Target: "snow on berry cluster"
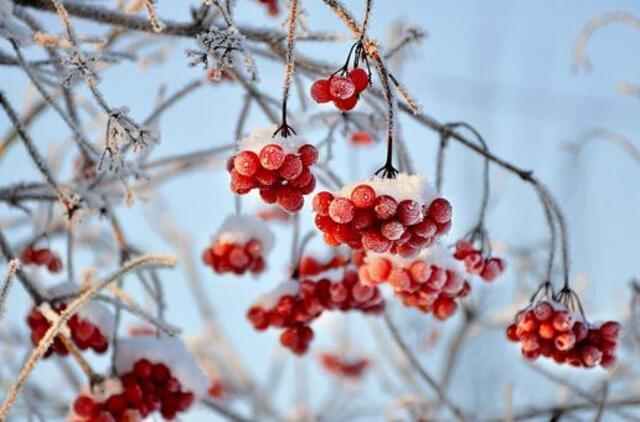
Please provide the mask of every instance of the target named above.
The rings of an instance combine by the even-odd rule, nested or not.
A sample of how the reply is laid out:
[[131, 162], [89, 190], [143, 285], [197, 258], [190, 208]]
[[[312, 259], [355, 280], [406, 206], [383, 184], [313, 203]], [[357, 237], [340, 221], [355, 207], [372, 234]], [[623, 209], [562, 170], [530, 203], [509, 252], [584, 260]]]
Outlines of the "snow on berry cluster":
[[[106, 352], [109, 346], [109, 340], [113, 335], [115, 323], [113, 314], [107, 307], [97, 301], [90, 301], [67, 321], [68, 334], [73, 343], [82, 351], [89, 349], [101, 354]], [[30, 338], [33, 346], [37, 346], [51, 326], [50, 318], [52, 313], [59, 314], [66, 309], [67, 305], [63, 302], [52, 304], [44, 303], [36, 307], [32, 308], [26, 320], [31, 332]], [[52, 297], [76, 293], [80, 289], [74, 283], [66, 282], [48, 289], [47, 294]], [[55, 353], [64, 356], [69, 352], [58, 335], [44, 355], [45, 359]]]
[[375, 176], [364, 182], [360, 182], [345, 186], [340, 191], [333, 193], [326, 191], [319, 192], [314, 198], [313, 207], [316, 213], [315, 224], [324, 234], [325, 242], [331, 246], [345, 244], [354, 249], [364, 249], [370, 252], [399, 254], [403, 256], [411, 256], [432, 244], [436, 238], [450, 230], [452, 209], [447, 199], [437, 197], [436, 193], [426, 182], [422, 176], [401, 173], [392, 179]]
[[283, 328], [280, 339], [282, 345], [299, 355], [306, 352], [314, 335], [310, 323], [319, 317], [324, 311], [339, 310], [344, 312], [354, 310], [369, 314], [379, 314], [384, 311], [384, 301], [378, 288], [374, 286], [367, 286], [360, 283], [356, 272], [352, 270], [345, 271], [341, 269], [324, 273], [315, 278], [306, 278], [299, 282], [295, 281], [284, 282], [270, 292], [258, 299], [256, 303], [247, 311], [247, 317], [256, 330], [262, 331], [270, 327]]
[[201, 397], [207, 392], [208, 380], [193, 357], [187, 350], [183, 343], [176, 339], [149, 336], [119, 340], [116, 358], [116, 372], [119, 377], [105, 381], [106, 386], [95, 387], [90, 391], [87, 387], [74, 402], [71, 409], [69, 420], [75, 422], [137, 421], [159, 411], [162, 417], [167, 420], [174, 420], [179, 413], [187, 411], [197, 397]]
[[20, 258], [21, 262], [25, 265], [33, 265], [45, 267], [52, 273], [59, 273], [62, 269], [62, 262], [59, 256], [48, 248], [35, 248], [32, 246], [27, 246], [22, 252]]
[[400, 298], [405, 306], [417, 309], [425, 313], [432, 313], [435, 318], [442, 320], [449, 318], [455, 313], [458, 307], [456, 300], [469, 294], [471, 287], [460, 266], [442, 246], [436, 244], [413, 258], [409, 258], [388, 254], [367, 253], [362, 264], [359, 269], [359, 275], [361, 282], [367, 285], [376, 285], [387, 281], [393, 289], [394, 295]]
[[323, 103], [332, 102], [341, 111], [348, 111], [353, 109], [357, 104], [360, 94], [369, 86], [369, 77], [366, 71], [362, 68], [355, 68], [343, 76], [333, 75], [326, 79], [318, 80], [312, 84], [310, 92], [313, 99], [318, 103]]
[[615, 353], [620, 331], [620, 323], [613, 321], [608, 321], [603, 323], [591, 324], [587, 322], [579, 315], [572, 312], [564, 305], [555, 301], [543, 300], [532, 305], [517, 314], [515, 320], [507, 329], [507, 336], [511, 341], [520, 343], [522, 353], [527, 359], [534, 360], [541, 356], [551, 358], [557, 363], [580, 367], [592, 368], [599, 365], [605, 368], [613, 366], [616, 361]]
[[328, 372], [338, 376], [350, 379], [358, 379], [362, 377], [370, 364], [369, 360], [363, 357], [355, 358], [345, 358], [338, 355], [338, 354], [326, 352], [319, 355], [319, 359], [320, 363], [324, 369]]
[[278, 204], [283, 210], [293, 213], [299, 211], [304, 205], [304, 195], [308, 195], [315, 189], [316, 183], [315, 177], [311, 172], [310, 167], [317, 161], [318, 151], [314, 146], [305, 142], [303, 138], [295, 135], [286, 137], [280, 135], [272, 136], [276, 129], [274, 126], [268, 129], [256, 129], [247, 137], [239, 141], [239, 152], [229, 159], [227, 168], [231, 176], [231, 190], [238, 195], [244, 195], [255, 189], [259, 190], [261, 198], [268, 204]]
[[274, 235], [264, 223], [256, 217], [244, 215], [230, 215], [226, 219], [214, 237], [212, 243], [203, 253], [202, 258], [204, 263], [209, 266], [217, 273], [233, 273], [239, 275], [250, 272], [257, 275], [265, 270], [265, 259], [272, 249], [275, 241]]
[[454, 258], [464, 263], [467, 272], [479, 275], [480, 278], [485, 281], [490, 282], [494, 280], [504, 272], [505, 266], [505, 262], [500, 258], [488, 256], [483, 256], [482, 251], [475, 248], [474, 247], [471, 241], [462, 240], [457, 242], [454, 254]]

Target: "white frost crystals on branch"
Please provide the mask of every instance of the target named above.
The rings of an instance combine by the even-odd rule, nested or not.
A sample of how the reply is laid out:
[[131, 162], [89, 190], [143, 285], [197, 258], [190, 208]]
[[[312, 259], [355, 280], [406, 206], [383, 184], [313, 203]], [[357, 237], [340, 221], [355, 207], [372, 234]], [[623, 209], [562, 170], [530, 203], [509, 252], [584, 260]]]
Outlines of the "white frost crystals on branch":
[[19, 24], [13, 14], [14, 5], [11, 0], [0, 0], [0, 37], [12, 40], [21, 45], [27, 45], [31, 43], [31, 32], [24, 26]]
[[[196, 66], [202, 64], [205, 68], [209, 67], [210, 59], [214, 61], [214, 66], [215, 72], [212, 73], [214, 80], [219, 80], [223, 71], [227, 68], [231, 68], [239, 72], [243, 67], [246, 71], [250, 80], [254, 82], [258, 80], [257, 68], [253, 59], [246, 47], [246, 37], [236, 28], [232, 26], [222, 29], [212, 25], [208, 31], [200, 33], [196, 37], [200, 49], [188, 49], [186, 53], [190, 61], [190, 66]], [[240, 62], [245, 66], [239, 66]]]

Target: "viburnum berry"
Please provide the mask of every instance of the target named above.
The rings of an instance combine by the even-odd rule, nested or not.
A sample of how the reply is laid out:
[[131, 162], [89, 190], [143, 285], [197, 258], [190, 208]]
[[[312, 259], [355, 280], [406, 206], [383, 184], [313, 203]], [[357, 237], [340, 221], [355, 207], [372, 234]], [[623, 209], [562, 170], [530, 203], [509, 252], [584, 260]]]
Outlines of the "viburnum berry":
[[489, 282], [493, 281], [504, 272], [506, 266], [504, 261], [500, 258], [488, 256], [484, 256], [481, 250], [474, 248], [472, 242], [465, 240], [461, 240], [456, 243], [456, 250], [453, 257], [463, 262], [467, 271], [474, 274], [478, 274], [482, 280]]
[[[619, 324], [613, 320], [600, 324], [590, 324], [583, 320], [581, 315], [577, 315], [568, 309], [566, 304], [555, 300], [545, 299], [533, 304], [518, 313], [514, 321], [507, 329], [507, 336], [509, 340], [520, 343], [523, 354], [527, 359], [536, 359], [541, 356], [553, 359], [556, 363], [589, 368], [599, 365], [606, 368], [614, 364], [616, 360], [615, 355], [616, 348], [619, 337]], [[559, 300], [563, 300], [562, 293], [557, 296]]]
[[373, 143], [373, 139], [369, 133], [362, 131], [356, 131], [352, 133], [351, 138], [350, 138], [352, 143], [356, 145], [369, 145]]
[[318, 357], [323, 368], [334, 375], [351, 379], [357, 379], [362, 377], [370, 364], [368, 359], [364, 358], [350, 358], [352, 359], [343, 358], [336, 354], [332, 353], [323, 353]]
[[356, 92], [359, 93], [363, 91], [368, 87], [369, 83], [369, 77], [367, 73], [364, 69], [360, 68], [356, 68], [350, 71], [348, 75], [349, 79], [353, 82]]
[[353, 219], [355, 212], [355, 208], [354, 203], [350, 200], [346, 198], [335, 198], [331, 203], [329, 207], [329, 216], [337, 223], [344, 224], [349, 223]]
[[358, 97], [355, 95], [352, 96], [344, 99], [341, 99], [337, 98], [333, 100], [335, 106], [341, 111], [349, 111], [353, 109], [357, 105]]
[[437, 198], [430, 204], [429, 209], [429, 213], [435, 222], [440, 224], [444, 224], [451, 220], [452, 208], [450, 204], [446, 199], [442, 198]]
[[260, 167], [261, 162], [258, 156], [255, 152], [251, 151], [242, 151], [235, 155], [233, 160], [234, 168], [237, 172], [244, 176], [253, 176], [257, 172]]
[[351, 195], [351, 200], [356, 208], [369, 208], [373, 206], [376, 198], [376, 193], [374, 189], [370, 186], [366, 184], [362, 184], [357, 186], [352, 190]]
[[329, 79], [329, 91], [333, 99], [344, 100], [353, 96], [356, 92], [355, 83], [348, 77], [335, 76]]
[[327, 79], [323, 79], [317, 81], [312, 84], [311, 89], [311, 95], [314, 100], [318, 103], [326, 103], [332, 101], [333, 97], [330, 92], [330, 81]]
[[268, 144], [261, 149], [259, 158], [261, 166], [268, 170], [277, 170], [281, 167], [284, 162], [285, 158], [285, 154], [281, 146], [274, 144]]

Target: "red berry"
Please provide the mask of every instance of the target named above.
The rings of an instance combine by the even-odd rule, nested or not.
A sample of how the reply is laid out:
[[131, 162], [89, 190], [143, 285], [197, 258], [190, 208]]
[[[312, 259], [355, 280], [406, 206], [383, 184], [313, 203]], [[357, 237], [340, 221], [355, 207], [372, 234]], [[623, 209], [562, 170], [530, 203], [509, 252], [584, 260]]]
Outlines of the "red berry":
[[443, 224], [447, 223], [451, 220], [452, 212], [452, 208], [450, 204], [446, 199], [442, 198], [438, 198], [431, 202], [428, 211], [430, 216], [436, 223]]
[[235, 155], [233, 160], [234, 168], [237, 172], [245, 176], [253, 176], [260, 167], [260, 161], [257, 154], [252, 151], [242, 151]]
[[316, 147], [310, 144], [305, 144], [300, 147], [298, 151], [301, 160], [304, 166], [308, 167], [312, 165], [317, 161], [318, 157], [318, 151]]
[[262, 167], [268, 170], [278, 170], [282, 165], [285, 159], [285, 154], [281, 146], [274, 144], [269, 144], [264, 146], [260, 152], [259, 156]]
[[403, 234], [405, 230], [403, 224], [398, 221], [394, 219], [395, 220], [390, 220], [383, 223], [380, 228], [380, 231], [383, 236], [390, 240], [396, 240], [400, 238]]
[[574, 319], [570, 312], [562, 310], [564, 311], [558, 311], [553, 319], [553, 325], [556, 330], [563, 332], [568, 331], [572, 329], [574, 324]]
[[52, 273], [57, 273], [61, 271], [62, 267], [62, 262], [60, 258], [54, 255], [53, 259], [51, 259], [47, 265], [47, 269]]
[[422, 207], [416, 202], [412, 200], [403, 200], [398, 204], [397, 211], [397, 217], [403, 225], [408, 226], [416, 224], [423, 219], [423, 214]]
[[432, 237], [436, 234], [437, 228], [436, 224], [432, 220], [425, 218], [424, 220], [416, 224], [411, 227], [411, 231], [416, 235], [424, 238], [428, 238]]
[[277, 190], [272, 188], [264, 188], [259, 190], [259, 192], [260, 196], [265, 203], [270, 204], [274, 204], [277, 200]]
[[552, 323], [548, 321], [544, 321], [546, 322], [541, 323], [538, 329], [538, 335], [544, 339], [550, 340], [555, 338], [554, 337], [556, 336], [556, 332], [554, 328]]
[[354, 95], [350, 97], [345, 99], [335, 99], [333, 100], [334, 104], [339, 110], [344, 111], [349, 111], [353, 109], [356, 105], [358, 101], [358, 99], [357, 95]]
[[383, 236], [379, 231], [375, 230], [368, 230], [362, 237], [362, 244], [365, 249], [377, 253], [382, 253], [386, 252], [390, 249], [392, 242]]
[[574, 333], [570, 331], [564, 332], [559, 334], [554, 340], [554, 344], [557, 349], [561, 351], [567, 351], [573, 348], [576, 342]]
[[231, 173], [231, 181], [230, 186], [232, 191], [237, 194], [243, 194], [247, 193], [256, 186], [255, 180], [251, 177], [242, 175], [233, 169]]
[[355, 301], [362, 303], [370, 301], [374, 296], [375, 292], [374, 288], [361, 283], [358, 283], [353, 286], [352, 290], [352, 294]]
[[111, 414], [116, 416], [122, 414], [127, 408], [127, 400], [125, 394], [117, 394], [109, 397], [105, 403], [105, 407]]
[[508, 326], [506, 331], [507, 337], [510, 341], [516, 342], [520, 340], [516, 333], [517, 329], [515, 324], [512, 324]]
[[504, 261], [499, 258], [490, 258], [485, 261], [485, 265], [480, 274], [481, 278], [486, 281], [492, 281], [500, 275], [504, 270]]
[[434, 303], [433, 314], [436, 319], [443, 320], [448, 318], [452, 316], [456, 311], [458, 306], [455, 301], [449, 298], [443, 297], [439, 297]]
[[352, 190], [351, 195], [351, 199], [356, 207], [357, 208], [369, 208], [373, 206], [376, 198], [376, 192], [370, 185], [362, 184], [357, 186]]
[[153, 365], [152, 372], [153, 379], [158, 382], [163, 382], [170, 378], [170, 372], [167, 366], [163, 364], [160, 363], [158, 364]]
[[270, 186], [274, 185], [278, 181], [280, 177], [278, 172], [274, 170], [270, 170], [260, 167], [254, 175], [255, 179], [260, 185], [265, 186]]
[[594, 346], [588, 345], [583, 347], [580, 353], [580, 357], [582, 362], [585, 366], [590, 367], [594, 367], [600, 363], [602, 359], [603, 355], [601, 351]]
[[301, 191], [297, 188], [289, 186], [280, 186], [277, 191], [277, 199], [278, 205], [286, 211], [293, 213], [298, 211], [303, 208], [304, 203], [304, 199]]
[[603, 324], [600, 328], [600, 332], [603, 339], [612, 342], [616, 342], [618, 339], [620, 331], [620, 323], [613, 321], [608, 321]]
[[375, 199], [374, 204], [374, 211], [379, 220], [387, 220], [395, 216], [397, 208], [397, 203], [393, 197], [386, 195], [380, 195]]
[[151, 377], [153, 368], [151, 363], [145, 359], [141, 359], [135, 363], [133, 367], [133, 371], [139, 379], [147, 379]]
[[334, 99], [340, 100], [344, 100], [351, 97], [355, 94], [356, 90], [355, 85], [352, 80], [346, 77], [338, 76], [333, 76], [329, 81], [329, 91], [331, 95]]
[[373, 140], [370, 134], [366, 132], [362, 131], [357, 131], [352, 133], [351, 137], [351, 141], [353, 144], [360, 145], [367, 145], [372, 144]]
[[328, 79], [324, 79], [316, 81], [312, 84], [311, 89], [311, 95], [314, 100], [318, 103], [325, 103], [330, 101], [333, 99], [330, 90], [330, 83]]
[[378, 258], [368, 264], [369, 273], [372, 278], [376, 281], [381, 282], [386, 281], [391, 271], [392, 266], [389, 260], [384, 258]]
[[369, 78], [367, 73], [364, 69], [360, 68], [356, 68], [349, 72], [348, 76], [352, 81], [354, 85], [356, 92], [360, 93], [366, 89], [369, 83]]
[[305, 195], [311, 194], [315, 189], [316, 187], [316, 182], [317, 184], [315, 177], [312, 177], [308, 183], [300, 188], [302, 194]]
[[552, 317], [554, 313], [553, 307], [547, 302], [539, 302], [533, 309], [533, 313], [537, 320], [541, 321], [545, 321]]
[[291, 180], [289, 184], [292, 186], [301, 188], [308, 185], [314, 177], [308, 167], [303, 167], [302, 172], [295, 179]]
[[303, 168], [303, 164], [300, 158], [292, 154], [287, 154], [280, 168], [279, 169], [279, 173], [281, 177], [287, 180], [292, 180], [299, 176], [302, 172]]
[[329, 216], [337, 223], [344, 224], [348, 223], [353, 219], [355, 211], [354, 205], [352, 201], [346, 198], [339, 197], [334, 199], [331, 203], [329, 207]]
[[246, 252], [241, 247], [237, 246], [230, 251], [228, 257], [230, 265], [238, 269], [244, 269], [249, 263], [250, 259]]
[[91, 397], [84, 396], [80, 396], [73, 402], [73, 410], [78, 416], [87, 417], [94, 415], [98, 411], [98, 406]]
[[313, 202], [313, 208], [316, 213], [321, 216], [329, 216], [329, 209], [330, 205], [334, 198], [333, 194], [326, 191], [322, 191], [315, 195]]

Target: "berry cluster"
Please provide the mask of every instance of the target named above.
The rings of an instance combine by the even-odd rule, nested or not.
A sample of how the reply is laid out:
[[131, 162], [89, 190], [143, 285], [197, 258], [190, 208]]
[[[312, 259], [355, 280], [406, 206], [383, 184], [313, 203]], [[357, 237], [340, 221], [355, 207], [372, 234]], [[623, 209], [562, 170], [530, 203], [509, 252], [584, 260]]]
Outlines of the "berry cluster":
[[322, 278], [318, 280], [306, 279], [299, 282], [292, 281], [284, 283], [270, 293], [264, 296], [253, 306], [248, 310], [247, 317], [256, 330], [265, 330], [270, 327], [285, 328], [280, 337], [281, 344], [298, 355], [306, 353], [315, 333], [309, 324], [321, 315], [323, 311], [334, 310], [346, 311], [357, 310], [365, 313], [378, 314], [384, 311], [384, 302], [378, 287], [361, 285], [355, 271], [346, 271], [341, 279], [337, 281], [331, 281], [327, 278]]
[[325, 191], [320, 192], [314, 197], [313, 208], [316, 213], [315, 224], [324, 234], [325, 242], [331, 246], [345, 244], [354, 249], [362, 249], [377, 253], [388, 253], [410, 256], [431, 245], [437, 237], [447, 232], [451, 225], [452, 207], [446, 199], [437, 197], [425, 184], [421, 176], [399, 174], [395, 179], [375, 177], [366, 182], [348, 186], [335, 194]]
[[482, 251], [475, 248], [474, 247], [471, 241], [462, 240], [457, 242], [454, 254], [454, 258], [464, 263], [467, 272], [479, 275], [482, 280], [489, 282], [493, 281], [504, 272], [505, 266], [505, 262], [500, 258], [487, 256], [483, 256]]
[[204, 264], [211, 267], [217, 274], [232, 273], [239, 275], [249, 272], [255, 275], [263, 272], [265, 268], [265, 258], [272, 248], [274, 241], [273, 235], [263, 223], [255, 217], [240, 215], [232, 215], [227, 218], [214, 237], [211, 245], [203, 251], [202, 257]]
[[[107, 333], [103, 333], [98, 327], [87, 320], [82, 318], [78, 314], [74, 314], [67, 323], [70, 333], [70, 337], [74, 344], [81, 350], [91, 349], [101, 354], [106, 352], [109, 345]], [[37, 346], [48, 330], [51, 324], [38, 307], [33, 307], [27, 318], [27, 323], [31, 331], [30, 337], [33, 347]], [[44, 355], [45, 359], [53, 354], [53, 353], [64, 356], [68, 354], [68, 350], [58, 335]], [[59, 314], [66, 308], [66, 304], [58, 304], [51, 307], [52, 312]]]
[[330, 353], [323, 353], [318, 357], [323, 368], [329, 372], [335, 375], [351, 379], [356, 379], [361, 378], [364, 373], [369, 366], [370, 363], [368, 359], [364, 358], [348, 359], [343, 358], [336, 354]]
[[280, 9], [278, 4], [278, 0], [258, 0], [258, 2], [266, 6], [268, 14], [273, 17], [277, 16], [280, 12]]
[[340, 268], [345, 266], [348, 262], [347, 258], [339, 253], [329, 259], [323, 262], [321, 260], [310, 255], [303, 256], [298, 267], [298, 276], [303, 277], [314, 276], [329, 270]]
[[522, 353], [527, 359], [534, 360], [541, 356], [551, 358], [557, 363], [580, 367], [592, 368], [599, 365], [605, 368], [613, 366], [616, 361], [615, 353], [620, 330], [620, 324], [614, 321], [609, 321], [599, 324], [589, 324], [582, 317], [573, 314], [565, 305], [554, 301], [544, 300], [532, 305], [518, 313], [514, 322], [507, 329], [507, 337], [512, 341], [520, 343]]
[[52, 251], [48, 248], [41, 248], [37, 249], [32, 246], [27, 246], [22, 252], [20, 258], [21, 262], [25, 265], [35, 265], [45, 267], [52, 273], [57, 273], [61, 271], [63, 266], [60, 258]]
[[178, 413], [188, 410], [194, 401], [194, 393], [184, 390], [179, 380], [173, 376], [170, 369], [162, 363], [153, 363], [145, 359], [136, 361], [131, 371], [120, 376], [121, 391], [111, 395], [102, 402], [97, 401], [89, 395], [80, 395], [73, 404], [73, 410], [79, 421], [122, 421], [123, 417], [132, 418], [137, 414], [145, 418], [155, 411], [159, 411], [164, 419], [174, 420]]
[[452, 316], [458, 308], [457, 299], [467, 296], [471, 289], [469, 282], [465, 280], [463, 276], [444, 248], [436, 246], [425, 251], [415, 258], [404, 258], [386, 254], [367, 254], [364, 264], [359, 267], [359, 275], [361, 282], [367, 285], [375, 285], [386, 281], [392, 286], [395, 296], [400, 298], [405, 306], [417, 309], [425, 313], [432, 313], [437, 320], [444, 320]]
[[256, 239], [251, 239], [246, 244], [230, 243], [223, 243], [217, 240], [203, 252], [202, 258], [204, 263], [212, 268], [215, 272], [220, 274], [231, 272], [240, 276], [249, 270], [253, 274], [258, 274], [265, 270], [265, 263], [262, 254], [263, 250], [261, 242]]
[[312, 84], [310, 92], [313, 99], [318, 103], [326, 103], [332, 101], [337, 108], [341, 111], [348, 111], [353, 109], [356, 105], [359, 99], [360, 93], [367, 89], [369, 82], [369, 74], [362, 68], [356, 67], [343, 76], [332, 75], [327, 79], [318, 80]]
[[318, 160], [318, 151], [313, 145], [305, 143], [299, 138], [295, 136], [291, 137], [272, 136], [261, 130], [257, 130], [239, 143], [240, 151], [229, 159], [227, 169], [231, 176], [230, 190], [239, 195], [244, 195], [257, 188], [264, 202], [271, 204], [276, 204], [286, 211], [293, 213], [299, 211], [304, 205], [304, 195], [308, 195], [315, 189], [316, 179], [309, 168]]

